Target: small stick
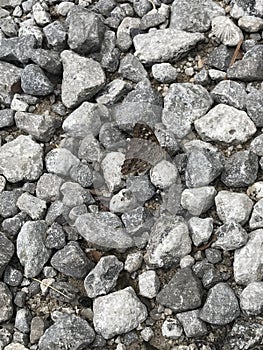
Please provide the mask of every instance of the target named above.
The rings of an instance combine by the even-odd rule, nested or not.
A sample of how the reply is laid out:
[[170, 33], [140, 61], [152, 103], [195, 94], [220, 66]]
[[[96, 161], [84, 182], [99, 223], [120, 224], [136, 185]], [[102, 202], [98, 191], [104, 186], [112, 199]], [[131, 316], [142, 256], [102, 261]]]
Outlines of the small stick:
[[240, 48], [243, 42], [243, 39], [241, 39], [238, 43], [234, 53], [230, 62], [229, 67], [231, 67], [235, 62], [240, 50]]
[[67, 295], [60, 291], [56, 288], [52, 286], [47, 284], [44, 282], [33, 277], [31, 277], [31, 279], [51, 289], [65, 297], [69, 299], [69, 297]]
[[152, 1], [154, 0], [148, 0], [152, 5], [153, 9], [156, 10], [156, 6], [154, 2]]
[[207, 243], [199, 247], [194, 247], [193, 250], [194, 253], [198, 251], [202, 251], [210, 247], [212, 243], [216, 241], [217, 240], [217, 236], [216, 235], [212, 235], [211, 240]]

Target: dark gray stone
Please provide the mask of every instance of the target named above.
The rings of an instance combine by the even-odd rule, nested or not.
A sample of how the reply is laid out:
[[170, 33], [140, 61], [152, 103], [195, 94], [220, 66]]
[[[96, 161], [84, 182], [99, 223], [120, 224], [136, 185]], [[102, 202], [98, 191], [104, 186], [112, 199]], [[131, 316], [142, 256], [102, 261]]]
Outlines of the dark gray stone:
[[91, 270], [94, 265], [86, 256], [82, 249], [80, 247], [77, 242], [69, 242], [65, 247], [54, 254], [51, 260], [51, 264], [54, 268], [67, 276], [70, 276], [74, 278], [80, 279], [86, 276], [89, 271]]
[[48, 142], [54, 135], [55, 131], [60, 127], [61, 121], [53, 116], [45, 114], [40, 115], [31, 113], [23, 112], [16, 112], [15, 116], [15, 120], [17, 128], [27, 133], [32, 136], [36, 139], [40, 141]]
[[205, 270], [202, 277], [202, 283], [204, 287], [204, 288], [208, 289], [212, 287], [223, 280], [218, 270], [212, 265], [210, 268]]
[[112, 10], [115, 8], [117, 4], [115, 0], [99, 0], [98, 2], [94, 4], [95, 5], [91, 7], [92, 11], [93, 11], [102, 15], [106, 17], [110, 16]]
[[209, 55], [207, 59], [207, 64], [211, 67], [224, 71], [227, 71], [234, 53], [234, 49], [229, 48], [222, 44], [221, 45], [215, 48]]
[[152, 27], [157, 27], [161, 24], [164, 23], [167, 19], [167, 17], [162, 13], [158, 11], [157, 13], [156, 10], [152, 10], [143, 16], [141, 22], [141, 28], [142, 30], [146, 30]]
[[[74, 301], [78, 298], [79, 292], [78, 288], [77, 288], [69, 283], [65, 282], [55, 282], [51, 285], [57, 290], [51, 289], [50, 288], [49, 293], [52, 299], [53, 298], [54, 298], [62, 302], [65, 302]], [[57, 292], [56, 290], [60, 291], [62, 293]]]
[[150, 181], [148, 176], [146, 175], [141, 175], [139, 176], [132, 176], [127, 179], [126, 184], [126, 188], [130, 190], [136, 197], [139, 203], [143, 203], [148, 200], [153, 196], [155, 192], [155, 188], [154, 187]]
[[239, 316], [240, 312], [239, 306], [237, 298], [235, 294], [228, 284], [220, 282], [212, 288], [210, 290], [207, 297], [206, 301], [199, 314], [199, 318], [208, 323], [216, 325], [223, 325], [227, 324], [231, 322]]
[[60, 318], [51, 326], [45, 331], [44, 335], [40, 338], [39, 345], [39, 350], [59, 350], [61, 349], [76, 350], [87, 347], [95, 338], [95, 334], [93, 330], [89, 325], [88, 322], [77, 316], [73, 315], [65, 315]]
[[43, 267], [48, 260], [50, 256], [50, 250], [45, 247], [45, 239], [47, 228], [47, 224], [42, 219], [37, 221], [29, 221], [24, 224], [21, 229], [18, 235], [17, 240], [17, 255], [21, 263], [24, 267], [24, 273], [26, 277], [34, 277], [38, 275], [41, 271]]
[[209, 263], [216, 264], [222, 261], [222, 252], [220, 250], [212, 248], [209, 248], [205, 250], [205, 255]]
[[78, 183], [83, 187], [86, 188], [91, 186], [93, 182], [93, 173], [91, 168], [88, 164], [80, 163], [79, 164], [72, 167], [70, 171], [70, 176], [72, 180]]
[[0, 306], [1, 304], [0, 313], [0, 323], [2, 323], [11, 319], [13, 313], [13, 309], [12, 296], [11, 292], [5, 283], [1, 282], [0, 283]]
[[28, 64], [24, 69], [21, 75], [21, 86], [24, 92], [28, 94], [39, 96], [45, 96], [51, 94], [54, 90], [54, 86], [39, 66], [32, 64]]
[[263, 10], [261, 5], [262, 5], [260, 0], [255, 0], [251, 1], [247, 0], [233, 0], [232, 2], [231, 0], [231, 5], [236, 7], [240, 10], [245, 12], [246, 14], [251, 15], [262, 17], [263, 15]]
[[19, 210], [16, 204], [17, 200], [22, 193], [21, 189], [15, 189], [17, 190], [9, 191], [4, 191], [0, 193], [0, 215], [4, 218], [11, 217], [17, 214]]
[[116, 150], [119, 146], [127, 144], [126, 143], [126, 134], [120, 130], [114, 122], [105, 122], [100, 129], [99, 136], [99, 140], [104, 147], [109, 150]]
[[199, 149], [195, 148], [197, 149], [192, 149], [189, 155], [185, 172], [186, 184], [188, 188], [195, 187], [200, 187], [208, 185], [220, 175], [223, 169], [223, 156], [219, 153], [213, 152], [208, 149]]
[[250, 58], [245, 59], [244, 57], [242, 60], [238, 61], [231, 66], [231, 67], [227, 69], [227, 75], [229, 79], [235, 79], [240, 80], [246, 82], [257, 81], [261, 81], [263, 78], [263, 59], [261, 58], [250, 57]]
[[13, 287], [18, 286], [20, 285], [23, 279], [23, 275], [22, 272], [8, 265], [5, 269], [3, 279], [4, 277], [4, 282], [9, 285]]
[[[126, 96], [127, 94], [132, 88], [131, 84], [124, 81], [120, 79], [115, 79], [105, 86], [105, 87], [96, 97], [96, 102], [99, 103], [106, 105], [106, 106], [115, 104], [115, 103], [119, 102], [122, 98]], [[102, 127], [106, 124], [108, 123], [104, 123]]]
[[253, 121], [257, 127], [263, 127], [263, 107], [262, 103], [263, 99], [263, 92], [259, 90], [258, 91], [254, 91], [248, 94], [247, 97], [246, 102], [246, 106], [247, 112], [249, 116]]
[[148, 76], [147, 72], [144, 68], [140, 61], [133, 55], [129, 53], [121, 59], [118, 72], [119, 73], [125, 78], [137, 83], [138, 82], [142, 80]]
[[114, 255], [109, 255], [101, 258], [97, 264], [94, 269], [92, 269], [86, 277], [84, 281], [84, 286], [88, 297], [93, 298], [98, 297], [96, 296], [107, 294], [116, 286], [118, 277], [123, 268], [123, 263], [118, 260]]
[[87, 54], [93, 52], [95, 52], [99, 50], [102, 42], [105, 30], [105, 26], [99, 16], [85, 8], [80, 6], [74, 6], [69, 10], [67, 17], [67, 21], [69, 26], [68, 33], [68, 44], [70, 48], [78, 53], [83, 54]]
[[66, 244], [66, 236], [62, 226], [59, 224], [55, 222], [49, 227], [47, 231], [47, 235], [46, 239], [45, 244], [47, 248], [51, 249], [55, 248], [56, 249], [62, 249]]
[[204, 86], [208, 85], [210, 81], [210, 79], [208, 71], [206, 68], [202, 68], [199, 72], [195, 74], [194, 78], [196, 83], [201, 85]]
[[10, 218], [6, 218], [2, 223], [2, 229], [6, 235], [7, 237], [12, 238], [16, 236], [27, 218], [27, 214], [21, 212], [17, 214]]
[[225, 160], [224, 170], [223, 171], [221, 177], [222, 182], [227, 186], [232, 187], [245, 187], [255, 182], [257, 177], [258, 169], [258, 158], [256, 154], [250, 151], [240, 151], [235, 153]]
[[22, 64], [28, 63], [31, 57], [33, 50], [37, 47], [37, 43], [36, 38], [32, 35], [26, 35], [21, 37], [7, 38], [2, 38], [0, 42], [0, 59], [4, 61], [12, 62], [17, 63], [24, 63]]
[[58, 75], [62, 74], [62, 65], [59, 54], [57, 53], [58, 52], [41, 49], [34, 49], [36, 50], [32, 50], [31, 58], [33, 62], [43, 69], [45, 71], [51, 74]]
[[11, 259], [14, 253], [14, 246], [12, 242], [2, 233], [0, 231], [0, 252], [1, 250], [0, 259], [0, 277], [1, 277], [7, 265]]
[[234, 81], [229, 80], [226, 80], [219, 82], [211, 92], [211, 95], [216, 102], [219, 103], [224, 103], [232, 106], [239, 109], [244, 109], [246, 104], [247, 99], [247, 95], [244, 86]]
[[147, 0], [133, 0], [133, 7], [136, 14], [140, 17], [142, 17], [152, 9], [152, 4]]
[[172, 309], [175, 313], [182, 312], [194, 309], [200, 307], [202, 302], [202, 293], [201, 282], [194, 275], [191, 268], [187, 267], [183, 269], [180, 269], [170, 281], [162, 289], [158, 294], [156, 298], [157, 302]]

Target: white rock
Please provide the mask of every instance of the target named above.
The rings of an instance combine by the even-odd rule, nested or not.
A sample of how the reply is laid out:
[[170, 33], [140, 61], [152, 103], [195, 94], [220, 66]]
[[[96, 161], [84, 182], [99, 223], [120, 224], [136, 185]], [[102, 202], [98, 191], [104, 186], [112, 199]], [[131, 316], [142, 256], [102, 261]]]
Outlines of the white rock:
[[187, 255], [180, 260], [180, 265], [181, 269], [185, 268], [186, 267], [193, 266], [195, 262], [195, 260], [191, 255]]
[[109, 207], [111, 212], [118, 213], [124, 213], [129, 210], [135, 209], [138, 205], [137, 200], [133, 193], [129, 190], [125, 189], [123, 189], [120, 191], [115, 195], [111, 198]]
[[162, 326], [162, 335], [165, 337], [173, 339], [177, 339], [182, 335], [183, 331], [183, 330], [178, 320], [174, 318], [167, 318], [164, 322]]
[[262, 313], [263, 305], [263, 282], [252, 282], [243, 290], [240, 296], [240, 305], [244, 313], [248, 315], [259, 315]]
[[229, 46], [236, 46], [240, 40], [243, 40], [243, 36], [242, 32], [233, 22], [230, 18], [223, 16], [217, 16], [212, 19], [212, 29], [211, 33], [223, 43], [224, 45]]
[[157, 294], [160, 286], [160, 282], [158, 277], [155, 271], [153, 270], [148, 270], [139, 275], [139, 284], [138, 282], [139, 287], [139, 291], [141, 295], [147, 298], [154, 298]]
[[204, 218], [204, 219], [196, 217], [192, 217], [188, 222], [189, 228], [191, 235], [192, 240], [195, 246], [198, 246], [208, 241], [213, 231], [213, 219], [211, 218]]
[[125, 264], [124, 269], [130, 273], [131, 273], [139, 269], [141, 266], [143, 260], [143, 256], [141, 252], [136, 252], [128, 254], [126, 260], [125, 259]]
[[260, 199], [254, 206], [251, 217], [249, 222], [249, 226], [253, 231], [253, 229], [262, 228], [263, 226], [263, 199]]
[[238, 24], [239, 27], [247, 32], [252, 33], [257, 32], [263, 28], [263, 19], [258, 17], [252, 16], [244, 16], [240, 18], [239, 17]]
[[184, 209], [188, 210], [191, 215], [198, 216], [202, 213], [206, 212], [214, 203], [214, 199], [216, 195], [216, 191], [214, 187], [212, 186], [206, 186], [204, 187], [185, 189], [182, 193], [181, 200], [181, 204]]
[[125, 159], [125, 155], [123, 153], [119, 152], [109, 152], [102, 161], [101, 163], [101, 167], [103, 172], [105, 181], [108, 187], [108, 188], [111, 192], [115, 190], [120, 186], [122, 178], [121, 169], [121, 167]]
[[257, 201], [263, 198], [263, 181], [259, 181], [257, 182], [256, 182], [250, 186], [249, 186], [247, 190], [247, 194], [250, 198], [255, 200]]
[[145, 327], [141, 332], [141, 336], [143, 339], [144, 340], [147, 342], [154, 336], [154, 334], [153, 330], [149, 327]]
[[51, 18], [48, 12], [44, 9], [43, 5], [39, 2], [38, 2], [33, 6], [32, 11], [33, 9], [33, 15], [34, 19], [38, 25], [43, 26], [50, 23], [51, 22]]
[[165, 160], [162, 160], [151, 169], [150, 173], [150, 177], [151, 181], [156, 187], [164, 189], [169, 187], [170, 186], [174, 183], [175, 183], [178, 177], [178, 171], [175, 165]]

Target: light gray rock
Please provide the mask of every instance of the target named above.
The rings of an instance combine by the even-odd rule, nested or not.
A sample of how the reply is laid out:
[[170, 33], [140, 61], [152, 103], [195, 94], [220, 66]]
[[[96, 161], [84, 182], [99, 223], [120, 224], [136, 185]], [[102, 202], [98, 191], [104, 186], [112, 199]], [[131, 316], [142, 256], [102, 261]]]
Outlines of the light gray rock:
[[234, 221], [228, 221], [217, 229], [215, 232], [217, 239], [212, 245], [213, 248], [219, 248], [225, 250], [234, 250], [240, 248], [246, 244], [248, 239], [248, 235], [245, 229], [238, 223]]
[[238, 301], [233, 290], [232, 290], [228, 284], [222, 282], [217, 284], [209, 290], [207, 298], [204, 305], [201, 310], [199, 314], [199, 318], [204, 321], [211, 324], [218, 325], [223, 325], [227, 324], [231, 322], [239, 316], [240, 312]]
[[95, 333], [86, 320], [74, 315], [64, 315], [57, 320], [53, 325], [46, 329], [44, 335], [40, 338], [39, 345], [39, 349], [42, 350], [58, 349], [61, 348], [75, 350], [87, 347], [91, 343], [92, 343], [95, 337]]
[[202, 213], [205, 213], [208, 209], [214, 205], [214, 200], [217, 192], [213, 186], [205, 186], [205, 187], [186, 189], [182, 192], [181, 200], [181, 204], [184, 209], [188, 210], [191, 215], [198, 216]]
[[139, 288], [139, 294], [143, 296], [150, 299], [155, 298], [159, 290], [160, 284], [160, 282], [158, 276], [154, 270], [148, 270], [138, 275], [139, 280], [138, 284]]
[[21, 76], [23, 69], [16, 67], [16, 66], [6, 62], [0, 62], [0, 102], [4, 104], [5, 105], [9, 105], [14, 94], [13, 89], [12, 91], [13, 86], [14, 86], [20, 82]]
[[104, 155], [104, 150], [101, 145], [99, 141], [90, 133], [88, 133], [80, 142], [78, 152], [78, 158], [82, 160], [84, 160], [88, 162], [100, 162]]
[[203, 34], [199, 33], [189, 33], [181, 30], [173, 29], [159, 29], [159, 30], [148, 32], [150, 33], [136, 35], [133, 40], [135, 48], [135, 56], [139, 58], [142, 63], [148, 65], [156, 63], [160, 63], [168, 61], [172, 61], [174, 62], [178, 60], [186, 53], [192, 49], [196, 45], [200, 42], [204, 40]]
[[111, 192], [115, 190], [120, 186], [122, 177], [121, 171], [121, 167], [125, 159], [125, 157], [123, 153], [119, 152], [109, 152], [102, 161], [101, 164], [101, 169], [102, 169], [105, 181], [108, 187]]
[[150, 174], [150, 178], [153, 185], [158, 188], [164, 189], [169, 187], [177, 181], [179, 175], [178, 170], [176, 166], [170, 162], [164, 159], [159, 162], [151, 169]]
[[161, 330], [162, 330], [162, 335], [165, 337], [172, 339], [179, 339], [183, 332], [183, 330], [178, 319], [173, 318], [169, 317], [163, 322]]
[[252, 16], [242, 16], [238, 21], [238, 26], [243, 30], [249, 33], [252, 33], [260, 31], [263, 27], [263, 19], [258, 17]]
[[183, 327], [183, 329], [187, 337], [198, 337], [206, 335], [208, 331], [205, 321], [204, 323], [199, 317], [200, 308], [196, 310], [187, 311], [185, 312], [176, 314], [177, 319], [179, 320]]
[[260, 181], [256, 182], [247, 188], [247, 195], [252, 199], [256, 201], [258, 201], [263, 198], [263, 181]]
[[235, 251], [233, 267], [234, 267], [234, 276], [236, 283], [246, 285], [252, 282], [259, 281], [263, 278], [262, 273], [261, 267], [263, 262], [263, 230], [259, 229], [254, 231], [249, 234], [249, 239], [245, 246]]
[[60, 272], [67, 276], [70, 276], [74, 278], [80, 279], [85, 277], [89, 271], [93, 268], [94, 264], [88, 259], [83, 251], [77, 242], [70, 242], [62, 249], [56, 252], [52, 257], [51, 262], [51, 266]]
[[141, 252], [139, 251], [137, 252], [131, 253], [127, 255], [127, 257], [125, 261], [124, 269], [130, 273], [131, 273], [139, 269], [140, 268], [143, 261], [143, 256]]
[[109, 339], [116, 335], [126, 333], [137, 327], [142, 322], [147, 318], [147, 310], [144, 304], [142, 304], [131, 287], [128, 287], [124, 289], [110, 294], [109, 295], [96, 298], [93, 305], [94, 318], [93, 319], [95, 331], [106, 339]]
[[83, 101], [91, 99], [104, 85], [106, 81], [105, 75], [99, 63], [94, 60], [90, 58], [86, 58], [78, 55], [72, 51], [66, 50], [61, 53], [61, 57], [63, 65], [62, 93], [62, 101], [66, 107], [71, 108], [81, 104]]
[[171, 9], [171, 13], [170, 28], [174, 28], [184, 30], [191, 32], [206, 32], [210, 27], [211, 23], [211, 19], [216, 16], [224, 15], [224, 11], [222, 7], [218, 5], [215, 1], [209, 0], [202, 0], [197, 2], [193, 0], [188, 1], [186, 0], [181, 0], [177, 2], [172, 4]]
[[[169, 17], [169, 8], [167, 5], [163, 4], [162, 4], [160, 8], [158, 10], [154, 9], [153, 9], [143, 16], [141, 22], [141, 28], [142, 30], [146, 30], [153, 27], [157, 27], [163, 24], [162, 28], [168, 27], [167, 26], [167, 20]], [[164, 9], [164, 6], [167, 6], [167, 9]]]
[[34, 48], [36, 48], [37, 44], [36, 38], [32, 35], [26, 35], [21, 37], [14, 36], [16, 37], [6, 38], [1, 38], [0, 52], [0, 56], [1, 60], [5, 60], [5, 61], [17, 63], [17, 62], [24, 63], [28, 63], [29, 60], [31, 56], [31, 54]]
[[34, 277], [38, 275], [49, 258], [51, 253], [50, 250], [45, 247], [45, 241], [47, 228], [47, 224], [42, 219], [37, 221], [29, 221], [24, 224], [21, 229], [18, 235], [17, 240], [17, 255], [19, 259], [22, 266], [24, 266], [24, 273], [26, 277]]
[[2, 323], [10, 320], [13, 314], [13, 309], [12, 294], [8, 287], [5, 283], [1, 282], [0, 283], [0, 306], [1, 304], [0, 313], [0, 322]]
[[124, 52], [129, 50], [129, 49], [132, 45], [132, 38], [130, 34], [131, 30], [138, 29], [139, 29], [141, 25], [141, 21], [139, 18], [129, 17], [125, 17], [122, 21], [118, 27], [117, 32], [117, 41], [116, 43], [120, 50]]
[[130, 53], [129, 53], [121, 59], [118, 72], [122, 77], [130, 80], [137, 83], [138, 82], [145, 78], [147, 78], [148, 74], [147, 72], [140, 61], [135, 56]]
[[171, 85], [164, 99], [164, 106], [162, 116], [162, 120], [163, 124], [179, 138], [186, 136], [191, 130], [191, 124], [198, 118], [202, 117], [209, 109], [212, 105], [213, 101], [206, 89], [200, 85], [196, 85], [188, 83], [176, 83]]
[[263, 199], [261, 199], [254, 205], [253, 209], [249, 223], [249, 227], [253, 230], [253, 229], [262, 228], [263, 226]]
[[11, 109], [2, 109], [4, 110], [0, 110], [0, 128], [3, 128], [8, 127], [14, 125], [14, 111]]
[[125, 213], [125, 212], [136, 208], [138, 205], [136, 198], [133, 193], [129, 190], [125, 189], [121, 189], [117, 194], [113, 195], [113, 196], [110, 201], [110, 211], [114, 213]]
[[1, 232], [0, 233], [0, 246], [1, 250], [0, 263], [0, 275], [1, 277], [7, 265], [11, 259], [14, 253], [14, 246], [12, 242]]
[[36, 23], [40, 26], [44, 26], [50, 23], [51, 22], [51, 18], [50, 14], [46, 11], [45, 7], [39, 2], [38, 2], [33, 5], [32, 10], [33, 17]]
[[114, 31], [106, 30], [100, 51], [101, 59], [100, 61], [102, 68], [109, 72], [114, 72], [118, 69], [120, 58], [121, 53], [119, 49], [119, 48], [116, 47], [116, 36]]
[[191, 234], [191, 238], [195, 246], [198, 246], [208, 241], [213, 231], [213, 219], [211, 218], [204, 218], [192, 217], [188, 222], [189, 229]]
[[65, 176], [69, 176], [69, 173], [72, 167], [78, 165], [80, 161], [77, 157], [74, 156], [71, 152], [64, 148], [58, 148], [51, 150], [46, 156], [45, 160], [47, 172], [54, 173], [57, 175]]
[[16, 126], [21, 130], [24, 131], [38, 140], [41, 141], [47, 142], [53, 137], [56, 130], [61, 124], [59, 120], [51, 115], [45, 114], [40, 115], [31, 113], [23, 112], [16, 112], [15, 117]]
[[54, 86], [47, 76], [45, 74], [43, 70], [37, 65], [33, 64], [28, 64], [24, 69], [21, 74], [21, 86], [23, 91], [27, 94], [29, 94], [37, 96], [46, 96], [50, 94], [54, 91]]
[[235, 79], [240, 80], [246, 82], [257, 81], [261, 81], [263, 78], [262, 64], [263, 60], [256, 57], [250, 57], [245, 59], [245, 56], [243, 59], [234, 63], [227, 71], [227, 75], [229, 79]]
[[244, 289], [240, 295], [240, 306], [243, 312], [248, 315], [258, 315], [261, 313], [263, 306], [263, 282], [253, 282], [248, 284], [248, 286]]
[[152, 67], [152, 72], [154, 79], [162, 83], [171, 83], [176, 81], [178, 73], [177, 72], [176, 68], [174, 67], [169, 63], [161, 63], [159, 64], [154, 64]]
[[[57, 20], [47, 25], [43, 28], [43, 32], [47, 41], [47, 43], [48, 47], [58, 51], [63, 50], [66, 46], [67, 34], [66, 30], [64, 26], [61, 22]], [[60, 4], [63, 6], [64, 2]], [[69, 4], [73, 5], [72, 3]]]
[[25, 180], [29, 181], [33, 181], [38, 179], [42, 172], [43, 166], [42, 154], [43, 152], [42, 147], [38, 144], [29, 136], [20, 135], [15, 139], [3, 145], [0, 149], [0, 173], [4, 175], [9, 182], [14, 183]]
[[244, 86], [239, 83], [236, 82], [231, 80], [225, 80], [218, 83], [211, 92], [211, 95], [215, 101], [219, 104], [221, 104], [220, 103], [229, 105], [235, 107], [235, 108], [243, 110], [245, 107], [247, 96], [246, 90], [245, 90]]
[[120, 79], [114, 79], [106, 85], [104, 89], [98, 94], [96, 98], [96, 102], [108, 106], [108, 105], [112, 105], [120, 101], [131, 89], [131, 85], [124, 81]]
[[87, 294], [89, 298], [95, 298], [100, 295], [104, 295], [107, 294], [116, 286], [119, 275], [123, 268], [123, 263], [118, 260], [114, 255], [109, 255], [101, 258], [97, 264], [89, 273], [86, 277], [84, 281], [84, 286]]
[[96, 104], [87, 102], [83, 102], [80, 106], [71, 113], [64, 121], [62, 125], [63, 130], [69, 135], [73, 137], [79, 138], [83, 138], [91, 133], [92, 135], [97, 136], [99, 132], [101, 125], [101, 107]]
[[98, 15], [91, 11], [81, 6], [74, 6], [69, 10], [67, 17], [67, 21], [69, 26], [68, 35], [68, 44], [71, 49], [78, 53], [82, 54], [86, 54], [97, 51], [100, 49], [104, 34], [105, 30], [105, 27], [101, 19]]
[[191, 268], [188, 267], [183, 269], [178, 270], [171, 280], [162, 289], [159, 293], [156, 298], [157, 302], [172, 309], [176, 313], [191, 310], [200, 307], [202, 302], [202, 290], [201, 283], [196, 276], [192, 272]]
[[33, 220], [38, 220], [43, 219], [47, 207], [45, 201], [30, 194], [26, 192], [25, 192], [18, 198], [17, 203], [18, 208], [23, 212], [27, 213]]
[[60, 197], [60, 188], [64, 180], [55, 174], [44, 173], [39, 179], [37, 183], [36, 190], [36, 196], [41, 199], [47, 202], [52, 202], [59, 199]]
[[217, 196], [215, 198], [215, 202], [217, 214], [221, 220], [225, 223], [229, 221], [235, 221], [243, 225], [248, 221], [250, 214], [252, 210], [253, 204], [252, 200], [244, 193], [237, 193], [223, 190], [218, 192]]
[[257, 127], [262, 127], [263, 125], [263, 107], [262, 105], [263, 93], [261, 90], [255, 91], [253, 91], [247, 95], [246, 104], [247, 113], [249, 117], [250, 117]]
[[168, 267], [175, 263], [181, 258], [191, 252], [191, 239], [190, 239], [187, 225], [182, 217], [163, 216], [156, 221], [151, 231], [151, 235], [146, 249], [147, 253], [145, 258], [148, 264], [153, 266], [162, 267]]
[[71, 208], [77, 206], [84, 204], [90, 204], [94, 203], [94, 200], [89, 191], [89, 190], [85, 189], [79, 184], [74, 182], [66, 181], [61, 185], [60, 190], [62, 196], [61, 200], [64, 205]]
[[219, 104], [209, 111], [206, 115], [195, 121], [194, 125], [197, 132], [200, 137], [205, 141], [212, 141], [220, 143], [233, 144], [245, 143], [249, 138], [255, 134], [256, 128], [254, 124], [244, 111], [240, 111], [233, 107], [223, 104]]
[[241, 29], [237, 26], [234, 23], [230, 18], [224, 15], [222, 16], [218, 16], [213, 18], [211, 22], [212, 27], [211, 34], [217, 38], [221, 42], [225, 45], [228, 46], [236, 46], [244, 37]]
[[111, 249], [124, 250], [134, 245], [133, 239], [128, 235], [124, 228], [120, 219], [115, 214], [108, 212], [100, 212], [98, 213], [89, 213], [79, 216], [75, 222], [75, 227], [80, 235], [87, 241], [94, 246], [103, 247], [106, 249]]
[[15, 319], [15, 327], [20, 331], [23, 333], [29, 333], [30, 329], [30, 324], [32, 319], [32, 315], [30, 311], [28, 309], [24, 308], [17, 310], [17, 311]]

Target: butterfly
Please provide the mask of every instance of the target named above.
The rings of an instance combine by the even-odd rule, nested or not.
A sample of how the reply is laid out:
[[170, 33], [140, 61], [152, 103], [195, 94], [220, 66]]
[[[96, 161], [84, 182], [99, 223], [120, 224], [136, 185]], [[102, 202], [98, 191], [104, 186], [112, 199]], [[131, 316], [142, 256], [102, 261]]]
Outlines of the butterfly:
[[162, 203], [162, 198], [161, 193], [158, 189], [157, 192], [148, 200], [144, 203], [144, 207], [150, 210], [150, 211], [154, 211], [160, 208], [160, 207]]
[[134, 127], [133, 133], [133, 137], [128, 143], [128, 145], [125, 160], [121, 168], [122, 175], [139, 174], [147, 171], [154, 165], [164, 158], [163, 150], [156, 136], [150, 126], [142, 122], [137, 122]]

